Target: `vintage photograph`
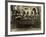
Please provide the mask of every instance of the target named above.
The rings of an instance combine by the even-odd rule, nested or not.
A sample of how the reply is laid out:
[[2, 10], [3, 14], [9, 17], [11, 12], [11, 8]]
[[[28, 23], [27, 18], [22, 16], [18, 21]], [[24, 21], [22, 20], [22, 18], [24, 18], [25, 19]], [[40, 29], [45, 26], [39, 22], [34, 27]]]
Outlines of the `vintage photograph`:
[[13, 2], [15, 3], [11, 2], [8, 2], [8, 35], [23, 34], [33, 34], [37, 33], [35, 34], [39, 33], [43, 33], [44, 31], [43, 32], [44, 28], [44, 14], [43, 16], [44, 12], [43, 14], [44, 9], [43, 6], [44, 8], [43, 4], [39, 4], [38, 2], [38, 4], [34, 3], [21, 3]]
[[30, 6], [18, 5], [12, 5], [10, 6], [11, 12], [10, 11], [11, 15], [11, 31], [20, 31], [33, 30], [37, 30], [41, 28], [41, 21], [40, 17], [41, 19], [40, 13], [41, 15], [41, 7], [39, 6]]

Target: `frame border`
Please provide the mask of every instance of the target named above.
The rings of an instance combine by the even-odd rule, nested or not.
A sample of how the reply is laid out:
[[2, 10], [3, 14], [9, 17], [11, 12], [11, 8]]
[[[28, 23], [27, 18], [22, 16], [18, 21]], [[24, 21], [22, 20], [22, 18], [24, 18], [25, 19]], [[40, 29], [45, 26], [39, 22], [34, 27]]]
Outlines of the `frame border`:
[[[21, 1], [9, 1], [5, 0], [5, 36], [19, 36], [30, 35], [38, 35], [45, 34], [45, 3], [43, 2], [33, 2]], [[27, 3], [38, 4], [43, 4], [43, 17], [44, 15], [43, 20], [43, 25], [44, 23], [43, 29], [43, 33], [38, 33], [26, 34], [20, 34], [8, 35], [8, 2], [12, 2], [23, 3]]]

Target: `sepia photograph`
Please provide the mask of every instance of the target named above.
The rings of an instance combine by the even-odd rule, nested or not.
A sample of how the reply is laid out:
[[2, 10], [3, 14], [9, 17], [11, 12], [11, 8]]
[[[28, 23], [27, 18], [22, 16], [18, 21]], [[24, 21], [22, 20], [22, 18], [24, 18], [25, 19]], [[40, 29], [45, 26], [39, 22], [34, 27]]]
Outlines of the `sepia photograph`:
[[12, 5], [10, 6], [11, 10], [11, 31], [24, 31], [29, 30], [33, 30], [37, 29], [35, 30], [41, 29], [41, 18], [40, 20], [41, 16], [40, 15], [41, 11], [41, 7], [39, 6], [30, 6], [18, 5]]
[[43, 27], [44, 29], [43, 24], [44, 24], [43, 21], [43, 4], [38, 4], [34, 3], [36, 4], [30, 3], [24, 3], [12, 2], [8, 2], [8, 35], [12, 35], [21, 34], [28, 34], [39, 33], [43, 33]]

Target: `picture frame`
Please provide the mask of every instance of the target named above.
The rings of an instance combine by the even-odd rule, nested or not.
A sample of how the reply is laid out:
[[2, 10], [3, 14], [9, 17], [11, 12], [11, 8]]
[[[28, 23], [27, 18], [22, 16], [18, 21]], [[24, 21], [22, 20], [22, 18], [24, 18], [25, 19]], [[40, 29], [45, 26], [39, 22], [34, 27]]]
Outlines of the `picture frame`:
[[[25, 1], [5, 1], [5, 34], [6, 36], [21, 36], [21, 35], [40, 35], [40, 34], [45, 34], [45, 3], [42, 2], [27, 2], [27, 1], [26, 2]], [[16, 10], [18, 8], [18, 12], [20, 10], [21, 13], [22, 13], [22, 15], [20, 14], [20, 15], [17, 13], [17, 17], [16, 17], [16, 13], [15, 12], [16, 12]], [[23, 8], [23, 11], [25, 11], [25, 15], [23, 15], [24, 12], [23, 13], [21, 12]], [[40, 15], [36, 17], [34, 17], [37, 14], [37, 12], [39, 12], [38, 14]], [[20, 20], [18, 21], [18, 18], [17, 21], [15, 19], [19, 17]], [[31, 15], [30, 14], [32, 11], [33, 13]], [[36, 20], [34, 21], [34, 19], [33, 18], [36, 18]], [[36, 11], [36, 14], [33, 11]], [[22, 16], [22, 19], [20, 19], [21, 18], [20, 16]], [[38, 20], [38, 18], [41, 20]], [[13, 16], [15, 14], [15, 16]], [[15, 23], [17, 23], [16, 25]], [[34, 22], [37, 21], [37, 22]], [[20, 21], [20, 20], [22, 20]], [[25, 20], [27, 20], [25, 21]], [[29, 23], [29, 22], [31, 22]], [[33, 24], [33, 23], [35, 23]], [[39, 24], [41, 24], [39, 25]], [[14, 27], [14, 26], [16, 26]], [[29, 28], [29, 27], [31, 27]], [[37, 30], [37, 29], [39, 29]], [[36, 10], [35, 10], [36, 9]], [[12, 12], [12, 13], [11, 13]], [[23, 15], [23, 16], [22, 15]], [[28, 16], [27, 16], [28, 15]], [[12, 16], [13, 16], [13, 17]], [[33, 17], [33, 18], [32, 17]], [[32, 18], [32, 19], [31, 19]], [[23, 19], [23, 20], [22, 19]], [[23, 20], [24, 20], [24, 21]], [[32, 20], [32, 21], [31, 21]], [[38, 23], [37, 22], [38, 22]], [[37, 23], [37, 24], [36, 23]], [[13, 25], [14, 24], [14, 25]], [[38, 24], [38, 25], [37, 25]], [[32, 30], [31, 30], [32, 29]]]

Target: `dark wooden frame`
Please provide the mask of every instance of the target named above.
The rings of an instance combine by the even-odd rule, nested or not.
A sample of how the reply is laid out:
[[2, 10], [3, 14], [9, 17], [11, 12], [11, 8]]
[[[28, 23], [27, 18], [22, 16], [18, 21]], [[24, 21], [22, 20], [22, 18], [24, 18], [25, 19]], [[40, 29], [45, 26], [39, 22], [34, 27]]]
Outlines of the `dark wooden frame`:
[[[31, 2], [19, 1], [5, 1], [5, 36], [18, 36], [29, 35], [38, 35], [45, 34], [45, 3], [43, 2]], [[43, 13], [44, 11], [43, 16], [44, 16], [43, 21], [44, 27], [43, 25], [44, 28], [43, 33], [39, 33], [27, 34], [19, 34], [15, 35], [17, 34], [13, 35], [8, 35], [8, 2], [14, 2], [23, 3], [27, 3], [38, 4], [43, 4]]]

